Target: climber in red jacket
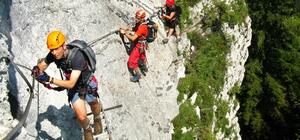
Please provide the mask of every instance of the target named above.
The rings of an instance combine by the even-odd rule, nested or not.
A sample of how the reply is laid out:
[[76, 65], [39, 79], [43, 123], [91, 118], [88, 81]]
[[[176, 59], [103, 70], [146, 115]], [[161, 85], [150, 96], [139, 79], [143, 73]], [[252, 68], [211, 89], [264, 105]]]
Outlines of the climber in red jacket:
[[[129, 71], [130, 72], [132, 76], [130, 79], [132, 82], [138, 82], [141, 77], [141, 75], [139, 69], [139, 63], [143, 63], [141, 64], [144, 65], [144, 71], [147, 72], [146, 61], [147, 61], [146, 56], [145, 49], [147, 44], [146, 43], [146, 38], [148, 34], [148, 31], [147, 24], [144, 24], [146, 15], [146, 12], [143, 10], [141, 9], [136, 12], [135, 17], [136, 24], [135, 25], [132, 29], [126, 28], [120, 28], [120, 33], [125, 36], [132, 42], [134, 46], [130, 54], [127, 64]], [[130, 30], [134, 31], [134, 34], [132, 35], [128, 32], [126, 32]]]

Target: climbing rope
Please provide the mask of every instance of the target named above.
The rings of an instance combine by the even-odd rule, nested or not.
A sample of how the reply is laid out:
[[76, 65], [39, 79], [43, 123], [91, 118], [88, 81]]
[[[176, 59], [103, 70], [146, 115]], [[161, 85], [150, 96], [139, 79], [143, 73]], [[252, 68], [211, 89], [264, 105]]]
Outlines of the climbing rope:
[[26, 66], [21, 64], [15, 63], [17, 65], [30, 71], [32, 70], [28, 67], [26, 67]]
[[[114, 6], [110, 3], [106, 1], [103, 2], [106, 2], [107, 7], [109, 10], [115, 14], [125, 22], [125, 23], [130, 24], [129, 20], [130, 21], [131, 20], [126, 14], [122, 12], [123, 11]], [[109, 35], [117, 34], [119, 33], [119, 29], [114, 29], [116, 30], [113, 30], [104, 35], [101, 36], [89, 42], [88, 41], [88, 46], [92, 47], [98, 42], [105, 38], [111, 36]], [[101, 6], [97, 3], [95, 3], [95, 4]]]
[[94, 44], [109, 36], [113, 34], [116, 34], [120, 31], [118, 30], [114, 30], [112, 31], [111, 31], [108, 33], [93, 40], [88, 43], [88, 46], [92, 47], [92, 46], [96, 45]]
[[127, 24], [131, 24], [131, 22], [133, 22], [131, 18], [127, 17], [129, 16], [123, 12], [121, 12], [123, 11], [113, 5], [109, 4], [107, 6], [109, 10], [119, 17], [121, 19]]
[[20, 131], [21, 128], [25, 122], [27, 118], [29, 111], [29, 110], [31, 106], [32, 100], [34, 96], [34, 92], [33, 94], [34, 88], [33, 89], [34, 85], [34, 81], [31, 86], [31, 84], [30, 84], [28, 80], [23, 73], [19, 68], [17, 64], [15, 63], [14, 62], [12, 57], [11, 56], [7, 56], [9, 57], [5, 57], [10, 61], [8, 61], [15, 69], [20, 75], [25, 82], [29, 88], [29, 90], [30, 96], [26, 106], [25, 111], [23, 114], [22, 118], [20, 119], [18, 124], [3, 138], [6, 139], [10, 139], [19, 131]]
[[147, 7], [149, 7], [144, 5], [146, 4], [140, 4], [143, 3], [137, 0], [132, 0], [132, 2], [141, 7], [147, 12], [149, 13], [149, 14], [154, 12], [152, 8], [151, 10], [153, 11], [148, 10], [151, 8], [148, 9]]

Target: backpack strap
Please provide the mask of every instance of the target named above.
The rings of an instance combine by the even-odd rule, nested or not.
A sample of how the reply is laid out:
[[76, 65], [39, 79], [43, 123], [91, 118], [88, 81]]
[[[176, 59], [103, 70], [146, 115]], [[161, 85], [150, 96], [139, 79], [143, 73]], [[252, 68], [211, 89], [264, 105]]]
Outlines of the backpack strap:
[[[141, 43], [146, 43], [147, 36], [142, 35], [142, 38], [144, 39], [138, 39], [138, 42]], [[149, 34], [148, 25], [149, 27], [148, 22], [146, 19], [146, 21], [140, 24], [139, 26], [144, 25], [148, 26], [147, 27], [148, 32]]]
[[176, 14], [177, 15], [175, 15], [178, 21], [179, 19], [180, 21], [180, 17], [182, 13], [182, 10], [180, 6], [176, 5], [175, 4]]
[[75, 47], [71, 47], [67, 50], [70, 51], [67, 53], [69, 53], [67, 58], [67, 62], [66, 62], [69, 68], [70, 66], [71, 68], [71, 64], [74, 57], [79, 50], [80, 49]]
[[[66, 62], [69, 68], [70, 66], [71, 68], [72, 59], [73, 61], [74, 57], [78, 52], [79, 50], [80, 52], [80, 48], [69, 46], [69, 50], [68, 54], [69, 53], [67, 58], [67, 62]], [[78, 89], [82, 89], [84, 88], [89, 84], [90, 80], [90, 79], [93, 75], [93, 73], [94, 72], [90, 71], [87, 76], [82, 76], [82, 81], [79, 81], [82, 83], [79, 83], [79, 86], [82, 86]], [[87, 59], [86, 57], [85, 59]], [[90, 67], [89, 65], [88, 67]]]

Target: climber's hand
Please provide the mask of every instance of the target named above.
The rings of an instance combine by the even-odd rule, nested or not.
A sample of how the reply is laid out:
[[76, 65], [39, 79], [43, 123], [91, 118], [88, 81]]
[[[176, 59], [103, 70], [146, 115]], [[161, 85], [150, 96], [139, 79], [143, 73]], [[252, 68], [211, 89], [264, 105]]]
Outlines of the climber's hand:
[[44, 72], [40, 74], [37, 78], [38, 81], [42, 83], [44, 83], [49, 82], [50, 78], [50, 76], [45, 72]]
[[119, 31], [121, 34], [125, 34], [125, 30], [122, 28], [120, 28]]
[[30, 71], [32, 72], [31, 75], [35, 78], [37, 78], [40, 74], [40, 70], [38, 66], [34, 66], [32, 70]]

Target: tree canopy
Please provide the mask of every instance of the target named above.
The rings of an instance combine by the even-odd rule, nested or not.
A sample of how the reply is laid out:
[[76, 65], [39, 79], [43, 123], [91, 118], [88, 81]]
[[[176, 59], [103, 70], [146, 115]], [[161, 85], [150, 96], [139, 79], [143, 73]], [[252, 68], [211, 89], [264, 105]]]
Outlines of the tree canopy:
[[253, 32], [251, 45], [249, 49], [249, 57], [246, 66], [245, 78], [242, 84], [241, 92], [238, 96], [241, 106], [239, 113], [239, 119], [241, 127], [242, 139], [300, 139], [300, 72], [300, 4], [299, 0], [278, 0], [274, 1], [268, 0], [248, 0], [247, 2], [250, 16], [252, 20], [252, 26]]

